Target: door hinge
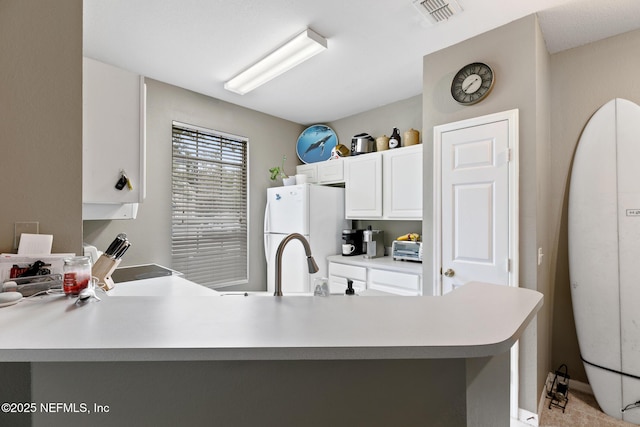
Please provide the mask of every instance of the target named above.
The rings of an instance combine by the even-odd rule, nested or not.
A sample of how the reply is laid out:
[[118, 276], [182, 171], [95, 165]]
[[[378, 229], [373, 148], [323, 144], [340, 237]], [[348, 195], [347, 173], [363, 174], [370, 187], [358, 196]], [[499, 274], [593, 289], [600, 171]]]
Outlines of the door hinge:
[[512, 151], [511, 148], [507, 148], [506, 151], [506, 158], [507, 162], [509, 162], [513, 159], [511, 159], [511, 155]]
[[511, 260], [509, 257], [507, 260], [507, 272], [511, 272]]

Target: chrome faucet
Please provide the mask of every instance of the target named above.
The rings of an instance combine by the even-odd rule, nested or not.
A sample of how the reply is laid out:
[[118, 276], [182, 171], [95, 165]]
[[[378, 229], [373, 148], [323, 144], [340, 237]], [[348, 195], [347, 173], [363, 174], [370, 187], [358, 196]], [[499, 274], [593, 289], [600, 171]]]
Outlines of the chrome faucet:
[[298, 233], [293, 233], [288, 235], [282, 240], [277, 249], [275, 258], [276, 262], [275, 281], [275, 289], [274, 296], [282, 296], [282, 255], [285, 247], [291, 240], [298, 239], [303, 245], [305, 250], [305, 254], [307, 258], [308, 270], [311, 274], [318, 272], [319, 269], [311, 253], [310, 245], [309, 244], [305, 237]]

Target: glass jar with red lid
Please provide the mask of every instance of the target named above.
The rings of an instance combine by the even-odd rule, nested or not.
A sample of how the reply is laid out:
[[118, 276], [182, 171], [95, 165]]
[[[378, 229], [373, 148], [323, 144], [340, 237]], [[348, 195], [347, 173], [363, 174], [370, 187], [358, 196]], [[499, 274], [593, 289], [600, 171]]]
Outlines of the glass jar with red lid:
[[64, 274], [63, 285], [63, 290], [66, 295], [78, 295], [82, 289], [87, 288], [91, 277], [91, 259], [87, 256], [79, 256], [65, 259], [63, 269]]

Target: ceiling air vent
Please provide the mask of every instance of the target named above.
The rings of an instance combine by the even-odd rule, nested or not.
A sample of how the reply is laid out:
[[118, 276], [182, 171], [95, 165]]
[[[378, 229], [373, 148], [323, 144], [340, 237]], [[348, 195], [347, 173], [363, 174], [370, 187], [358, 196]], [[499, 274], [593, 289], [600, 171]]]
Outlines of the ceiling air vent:
[[420, 13], [426, 17], [430, 23], [435, 23], [449, 19], [452, 16], [462, 11], [461, 6], [454, 0], [413, 0], [413, 4], [420, 12]]

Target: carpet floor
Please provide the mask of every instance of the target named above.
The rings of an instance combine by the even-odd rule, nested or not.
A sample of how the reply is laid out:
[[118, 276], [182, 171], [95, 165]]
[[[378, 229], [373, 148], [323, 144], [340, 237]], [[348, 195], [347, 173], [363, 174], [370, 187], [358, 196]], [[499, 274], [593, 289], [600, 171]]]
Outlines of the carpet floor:
[[593, 395], [585, 393], [579, 391], [569, 390], [569, 400], [563, 413], [562, 409], [553, 406], [549, 409], [549, 400], [545, 400], [545, 406], [540, 418], [539, 427], [571, 427], [575, 426], [594, 427], [632, 427], [636, 425], [611, 417], [602, 412], [597, 403]]

